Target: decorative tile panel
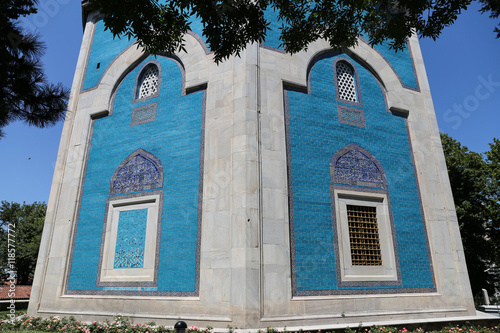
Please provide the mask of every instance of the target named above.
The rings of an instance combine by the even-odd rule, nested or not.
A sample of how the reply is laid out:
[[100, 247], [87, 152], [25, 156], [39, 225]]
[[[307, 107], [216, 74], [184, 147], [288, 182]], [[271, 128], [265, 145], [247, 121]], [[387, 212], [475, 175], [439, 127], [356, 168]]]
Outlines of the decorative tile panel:
[[142, 149], [139, 149], [128, 157], [116, 170], [111, 181], [110, 190], [110, 194], [120, 194], [137, 191], [159, 188], [163, 186], [163, 169], [159, 160], [153, 155]]
[[133, 126], [153, 121], [156, 119], [157, 102], [152, 104], [149, 104], [132, 110], [131, 126]]
[[353, 125], [356, 126], [365, 127], [365, 120], [364, 113], [362, 109], [353, 108], [344, 106], [339, 106], [338, 108], [339, 122], [345, 124]]
[[138, 210], [123, 211], [119, 213], [119, 219], [117, 240], [114, 261], [114, 268], [142, 268], [144, 261], [144, 252], [148, 209], [140, 209]]
[[331, 162], [332, 174], [333, 178], [331, 182], [336, 183], [371, 187], [382, 188], [387, 188], [384, 174], [382, 169], [377, 160], [367, 151], [355, 144], [352, 144], [334, 155]]

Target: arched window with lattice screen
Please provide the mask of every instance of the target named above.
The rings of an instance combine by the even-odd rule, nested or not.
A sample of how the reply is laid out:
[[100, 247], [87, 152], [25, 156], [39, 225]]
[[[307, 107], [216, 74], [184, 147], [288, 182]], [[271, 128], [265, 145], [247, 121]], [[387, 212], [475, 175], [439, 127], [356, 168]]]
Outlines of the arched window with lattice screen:
[[155, 97], [159, 95], [161, 78], [161, 68], [155, 62], [151, 61], [146, 64], [141, 70], [137, 80], [136, 87], [134, 99], [136, 101], [143, 100]]
[[345, 61], [338, 61], [336, 64], [336, 78], [338, 94], [339, 99], [350, 102], [359, 102], [358, 97], [356, 80], [354, 68], [349, 64]]
[[361, 97], [359, 79], [356, 69], [352, 62], [345, 58], [339, 57], [333, 62], [335, 88], [339, 121], [341, 123], [361, 127], [365, 127], [365, 121], [363, 107]]

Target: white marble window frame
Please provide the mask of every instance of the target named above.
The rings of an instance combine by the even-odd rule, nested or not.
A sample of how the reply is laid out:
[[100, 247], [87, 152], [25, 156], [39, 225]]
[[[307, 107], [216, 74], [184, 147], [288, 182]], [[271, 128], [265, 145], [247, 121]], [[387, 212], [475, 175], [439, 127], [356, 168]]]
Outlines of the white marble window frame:
[[[363, 192], [336, 189], [334, 192], [336, 212], [337, 228], [339, 247], [340, 270], [341, 270], [340, 278], [342, 282], [360, 282], [383, 281], [398, 281], [398, 273], [394, 248], [393, 232], [392, 228], [387, 194], [383, 193]], [[352, 205], [370, 207], [376, 207], [378, 229], [382, 262], [382, 266], [366, 266], [352, 265], [351, 253], [351, 249], [347, 216], [347, 205]]]
[[[153, 282], [155, 278], [156, 251], [160, 204], [161, 198], [159, 194], [136, 197], [108, 201], [107, 217], [106, 220], [100, 277], [100, 283], [115, 282]], [[134, 210], [147, 209], [147, 221], [145, 237], [144, 263], [142, 268], [114, 268], [114, 258], [116, 250], [116, 245], [118, 233], [119, 219], [120, 212]]]

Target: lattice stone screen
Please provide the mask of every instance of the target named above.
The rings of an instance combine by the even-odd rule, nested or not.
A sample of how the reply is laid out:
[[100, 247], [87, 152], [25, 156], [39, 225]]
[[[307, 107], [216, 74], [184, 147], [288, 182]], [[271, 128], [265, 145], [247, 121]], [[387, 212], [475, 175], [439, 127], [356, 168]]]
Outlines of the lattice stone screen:
[[365, 124], [364, 113], [362, 109], [348, 108], [347, 107], [339, 106], [338, 110], [339, 118], [339, 122], [345, 124], [353, 125], [354, 126], [365, 127]]
[[157, 66], [152, 65], [147, 68], [143, 74], [138, 96], [139, 99], [154, 95], [157, 91], [158, 87], [158, 76], [159, 72]]
[[157, 104], [155, 103], [151, 104], [150, 104], [134, 109], [133, 109], [131, 121], [131, 126], [142, 124], [156, 120], [156, 116]]
[[356, 102], [358, 101], [356, 93], [355, 81], [354, 76], [354, 71], [350, 66], [343, 62], [338, 62], [336, 66], [338, 91], [339, 97], [340, 99], [352, 102]]
[[347, 210], [349, 229], [351, 253], [352, 264], [360, 266], [378, 266], [382, 265], [378, 228], [377, 224], [376, 207], [347, 205]]

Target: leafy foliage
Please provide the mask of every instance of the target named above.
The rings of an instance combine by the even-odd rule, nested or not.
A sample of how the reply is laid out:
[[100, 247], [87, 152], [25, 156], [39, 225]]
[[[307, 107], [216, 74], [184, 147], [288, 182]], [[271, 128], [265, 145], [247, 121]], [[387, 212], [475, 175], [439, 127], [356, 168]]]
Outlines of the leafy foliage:
[[374, 326], [367, 329], [367, 328], [360, 327], [356, 329], [352, 329], [348, 328], [344, 331], [347, 333], [432, 333], [489, 333], [498, 332], [499, 330], [498, 326], [486, 326], [472, 325], [467, 322], [467, 325], [446, 326], [439, 329], [434, 330], [430, 331], [419, 328], [409, 330], [404, 327], [400, 329], [396, 327], [384, 326]]
[[441, 134], [441, 138], [456, 209], [470, 279], [473, 292], [477, 296], [483, 287], [492, 295], [495, 288], [500, 286], [500, 278], [494, 269], [500, 267], [500, 236], [500, 140], [494, 138], [494, 143], [490, 144], [490, 151], [483, 155], [469, 150], [446, 134]]
[[[490, 143], [490, 151], [486, 152], [488, 171], [492, 181], [492, 186], [491, 191], [494, 201], [496, 198], [496, 204], [491, 205], [488, 207], [491, 218], [491, 224], [489, 234], [490, 238], [495, 241], [494, 244], [492, 256], [496, 265], [494, 270], [490, 270], [492, 274], [500, 275], [500, 208], [500, 203], [498, 202], [500, 199], [500, 139], [494, 139], [494, 143]], [[500, 283], [497, 284], [497, 289], [500, 289]]]
[[[162, 325], [153, 325], [136, 323], [132, 323], [129, 317], [123, 316], [119, 314], [115, 316], [113, 323], [107, 320], [104, 322], [98, 322], [86, 323], [78, 321], [73, 317], [52, 317], [48, 318], [36, 317], [31, 317], [19, 318], [3, 322], [0, 322], [0, 331], [8, 330], [25, 331], [57, 332], [80, 333], [170, 333], [176, 332], [173, 328]], [[186, 333], [212, 333], [212, 328], [208, 327], [204, 329], [195, 326], [191, 326], [186, 329]]]
[[45, 51], [45, 46], [39, 35], [25, 32], [17, 20], [21, 17], [35, 13], [38, 0], [1, 0], [0, 5], [0, 79], [2, 85], [0, 89], [0, 139], [3, 135], [2, 128], [13, 121], [22, 120], [27, 124], [43, 128], [54, 124], [63, 118], [66, 109], [69, 92], [62, 84], [53, 84], [48, 82], [44, 72], [41, 59]]
[[7, 251], [8, 243], [8, 234], [10, 228], [10, 243], [14, 245], [15, 253], [14, 263], [17, 274], [17, 284], [22, 285], [30, 284], [34, 274], [44, 222], [46, 210], [46, 204], [36, 202], [32, 204], [28, 204], [10, 203], [6, 201], [2, 201], [0, 205], [0, 277], [6, 277], [6, 271], [8, 263]]
[[[323, 38], [329, 41], [332, 48], [338, 49], [353, 46], [357, 43], [357, 37], [361, 35], [367, 36], [371, 44], [378, 44], [389, 39], [393, 48], [400, 49], [405, 46], [407, 38], [415, 32], [421, 37], [428, 37], [436, 39], [444, 28], [454, 23], [460, 13], [465, 10], [472, 0], [439, 1], [421, 0], [403, 0], [399, 1], [385, 0], [374, 1], [370, 0], [357, 1], [339, 0], [197, 0], [85, 0], [88, 10], [96, 10], [105, 15], [104, 22], [114, 35], [124, 35], [138, 39], [139, 44], [145, 47], [146, 51], [154, 54], [171, 53], [184, 47], [183, 36], [190, 28], [190, 19], [197, 16], [203, 24], [203, 32], [214, 54], [214, 60], [218, 62], [234, 54], [238, 55], [249, 43], [263, 41], [269, 29], [269, 22], [264, 17], [263, 11], [272, 8], [279, 11], [279, 18], [282, 22], [280, 38], [285, 49], [291, 54], [304, 49], [312, 42]], [[490, 12], [491, 17], [498, 18], [500, 11], [500, 2], [496, 0], [479, 0], [483, 4], [482, 12]], [[500, 38], [500, 31], [497, 27], [496, 32]]]
[[[48, 318], [34, 317], [20, 317], [15, 320], [0, 322], [0, 331], [34, 332], [56, 332], [79, 333], [173, 333], [177, 332], [173, 328], [162, 325], [137, 324], [131, 324], [130, 319], [120, 315], [116, 315], [114, 322], [101, 322], [85, 323], [78, 321], [73, 317], [66, 318], [52, 317]], [[441, 327], [436, 330], [430, 331], [419, 328], [409, 330], [404, 327], [400, 328], [394, 327], [379, 326], [365, 327], [360, 326], [355, 329], [347, 327], [344, 331], [347, 333], [431, 333], [492, 333], [500, 331], [498, 326], [479, 326], [468, 324], [462, 325]], [[186, 333], [212, 333], [213, 329], [211, 326], [204, 329], [195, 326], [191, 326], [186, 329]], [[279, 330], [275, 328], [269, 327], [265, 329], [258, 330], [258, 333], [291, 333], [286, 328]], [[308, 331], [305, 333], [335, 333], [335, 330], [318, 330], [313, 332]], [[229, 333], [233, 328], [228, 328]], [[298, 332], [304, 332], [302, 329]]]
[[[500, 1], [498, 0], [479, 0], [483, 5], [482, 9], [480, 11], [483, 13], [490, 12], [490, 18], [495, 18], [495, 19], [500, 17]], [[497, 34], [497, 38], [500, 38], [500, 23], [494, 30]]]

